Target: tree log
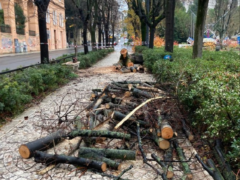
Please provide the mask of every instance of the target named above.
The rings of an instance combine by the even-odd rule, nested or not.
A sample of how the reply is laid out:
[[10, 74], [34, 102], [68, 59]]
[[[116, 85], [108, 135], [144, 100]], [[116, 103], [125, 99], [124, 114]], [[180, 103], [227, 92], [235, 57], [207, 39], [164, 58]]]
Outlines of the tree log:
[[22, 158], [26, 159], [31, 158], [34, 154], [35, 151], [39, 150], [43, 151], [48, 149], [52, 147], [52, 146], [57, 144], [61, 141], [63, 140], [64, 132], [62, 130], [58, 130], [58, 131], [51, 134], [47, 136], [34, 141], [30, 142], [26, 144], [21, 145], [19, 148], [19, 152]]
[[[124, 114], [118, 111], [114, 111], [111, 116], [111, 118], [116, 120], [119, 121], [120, 121], [126, 117], [127, 115]], [[134, 117], [130, 117], [129, 120], [137, 122], [141, 125], [143, 126], [147, 126], [147, 127], [151, 125], [147, 122], [140, 120], [138, 120]]]
[[194, 140], [194, 136], [191, 132], [190, 130], [189, 132], [189, 129], [187, 127], [184, 119], [181, 119], [183, 132], [184, 132], [187, 137], [189, 141], [193, 141]]
[[149, 91], [158, 93], [159, 91], [159, 89], [151, 87], [146, 87], [138, 85], [135, 87], [141, 90]]
[[71, 164], [79, 166], [83, 166], [87, 167], [92, 168], [103, 171], [103, 172], [106, 171], [106, 167], [107, 167], [106, 163], [98, 161], [91, 160], [84, 158], [79, 158], [68, 156], [63, 155], [49, 154], [39, 151], [35, 151], [34, 155], [35, 161], [35, 162], [40, 163], [45, 163], [46, 165], [64, 163]]
[[145, 91], [140, 90], [136, 88], [134, 88], [133, 91], [133, 95], [138, 98], [138, 97], [142, 96], [148, 98], [152, 98], [153, 96], [147, 92]]
[[170, 142], [169, 141], [162, 138], [157, 137], [156, 133], [154, 131], [153, 136], [153, 138], [154, 142], [158, 145], [160, 149], [165, 150], [169, 148], [170, 146]]
[[123, 139], [130, 140], [131, 136], [132, 135], [128, 134], [117, 132], [101, 130], [98, 131], [94, 130], [74, 130], [68, 134], [68, 137], [71, 139], [78, 136], [89, 137], [103, 137], [119, 139]]
[[163, 157], [165, 162], [166, 160], [166, 163], [165, 163], [168, 168], [167, 169], [167, 176], [168, 178], [173, 177], [174, 174], [173, 169], [173, 163], [172, 165], [173, 157], [173, 150], [172, 143], [170, 143], [170, 145], [169, 149], [166, 150], [164, 155]]
[[116, 83], [125, 84], [141, 84], [141, 81], [120, 81]]
[[[127, 115], [124, 114], [118, 111], [114, 111], [111, 116], [111, 118], [116, 120], [120, 121], [126, 117]], [[136, 120], [136, 118], [134, 117], [130, 117], [129, 120]]]
[[184, 176], [186, 176], [186, 178], [190, 180], [191, 179], [193, 179], [193, 175], [192, 175], [191, 171], [187, 162], [185, 162], [186, 160], [186, 158], [184, 154], [182, 149], [180, 148], [176, 139], [174, 141], [173, 139], [173, 144], [178, 154], [180, 161], [182, 161], [181, 163], [183, 168]]
[[212, 160], [210, 159], [207, 160], [207, 162], [210, 167], [210, 168], [202, 161], [198, 154], [195, 155], [195, 156], [200, 163], [203, 167], [214, 179], [215, 180], [224, 180], [224, 179], [220, 173], [215, 166]]
[[221, 148], [221, 144], [220, 140], [216, 140], [216, 144], [215, 145], [214, 150], [213, 152], [216, 159], [220, 166], [220, 168], [219, 168], [223, 176], [226, 180], [235, 180], [236, 178], [236, 177], [231, 168], [231, 167], [227, 161], [226, 161], [224, 152], [223, 152]]
[[151, 154], [151, 156], [162, 168], [164, 172], [164, 173], [167, 177], [169, 179], [173, 178], [173, 174], [174, 176], [172, 166], [171, 167], [167, 167], [169, 166], [165, 164], [167, 163], [162, 162], [161, 159], [154, 154]]
[[107, 158], [114, 159], [131, 160], [135, 160], [136, 158], [136, 151], [126, 150], [109, 149], [92, 148], [89, 148], [83, 147], [79, 149], [79, 154], [83, 154], [94, 153], [102, 156]]
[[119, 170], [121, 169], [121, 164], [110, 159], [97, 154], [93, 152], [87, 153], [80, 153], [79, 151], [78, 157], [88, 158], [89, 159], [93, 159], [99, 161], [104, 162], [110, 167], [114, 169]]
[[165, 139], [171, 139], [173, 136], [173, 130], [171, 126], [170, 125], [167, 120], [163, 120], [161, 123], [161, 137]]
[[105, 105], [107, 109], [121, 108], [126, 108], [122, 105], [116, 104], [109, 102], [111, 103], [108, 103]]

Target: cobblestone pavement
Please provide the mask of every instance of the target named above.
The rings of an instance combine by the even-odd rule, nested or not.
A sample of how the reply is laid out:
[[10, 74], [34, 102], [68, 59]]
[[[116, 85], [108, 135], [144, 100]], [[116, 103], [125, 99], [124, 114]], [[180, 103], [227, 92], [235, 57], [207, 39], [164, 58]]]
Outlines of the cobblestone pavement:
[[[113, 80], [115, 81], [128, 80], [126, 79], [145, 81], [155, 81], [152, 75], [145, 73], [134, 73], [120, 74], [116, 72], [110, 67], [102, 68], [105, 66], [110, 66], [118, 61], [119, 55], [119, 51], [116, 51], [109, 55], [91, 68], [87, 70], [83, 70], [79, 71], [79, 76], [76, 80], [72, 81], [63, 87], [50, 94], [43, 100], [32, 107], [26, 110], [20, 115], [15, 118], [10, 122], [0, 129], [0, 179], [9, 180], [52, 180], [75, 180], [79, 179], [84, 180], [106, 180], [111, 178], [100, 176], [102, 175], [87, 171], [84, 175], [83, 170], [77, 170], [75, 166], [62, 164], [57, 166], [44, 175], [38, 175], [37, 171], [44, 169], [45, 165], [34, 163], [33, 158], [29, 159], [22, 159], [19, 154], [18, 149], [20, 145], [37, 139], [43, 137], [51, 132], [51, 127], [53, 128], [57, 126], [56, 120], [59, 114], [59, 107], [63, 111], [67, 111], [67, 107], [71, 104], [79, 100], [71, 114], [74, 115], [86, 106], [88, 106], [91, 89], [96, 88], [103, 88], [105, 85]], [[133, 164], [133, 169], [124, 174], [122, 178], [141, 180], [146, 180], [161, 179], [151, 168], [142, 162], [141, 155], [138, 155], [136, 161], [124, 161], [120, 171], [113, 171], [106, 170], [108, 174], [118, 175], [123, 170]], [[200, 165], [195, 163], [193, 169], [194, 179], [198, 180], [199, 179], [210, 180], [211, 178], [202, 168]], [[144, 144], [147, 156], [149, 159], [154, 150], [148, 149], [149, 145]], [[185, 149], [185, 155], [189, 158], [193, 149], [190, 143], [189, 148]], [[178, 171], [179, 167], [176, 166], [175, 170], [176, 179], [182, 176], [181, 171]], [[152, 161], [151, 164], [157, 168], [159, 167], [156, 163]], [[154, 152], [160, 157], [162, 156], [161, 152]], [[28, 116], [28, 120], [24, 120], [24, 116]]]

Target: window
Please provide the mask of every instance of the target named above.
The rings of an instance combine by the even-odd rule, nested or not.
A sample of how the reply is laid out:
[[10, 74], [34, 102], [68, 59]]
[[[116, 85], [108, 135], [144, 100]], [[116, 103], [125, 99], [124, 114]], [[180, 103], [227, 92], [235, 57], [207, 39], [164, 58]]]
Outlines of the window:
[[62, 27], [63, 27], [63, 17], [61, 13], [59, 16], [59, 26]]
[[50, 31], [51, 30], [47, 29], [47, 39], [50, 39]]
[[57, 25], [57, 15], [56, 11], [53, 11], [53, 24], [56, 25]]
[[50, 23], [50, 12], [48, 8], [46, 16], [46, 22], [49, 23]]

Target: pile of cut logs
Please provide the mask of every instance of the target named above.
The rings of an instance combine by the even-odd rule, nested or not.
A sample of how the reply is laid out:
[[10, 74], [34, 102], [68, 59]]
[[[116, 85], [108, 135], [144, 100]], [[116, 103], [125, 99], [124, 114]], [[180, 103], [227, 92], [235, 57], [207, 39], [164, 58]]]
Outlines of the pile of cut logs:
[[[151, 156], [162, 168], [161, 173], [156, 167], [152, 167], [154, 171], [160, 175], [164, 179], [170, 179], [174, 177], [173, 162], [173, 149], [175, 148], [179, 158], [179, 162], [182, 164], [183, 176], [187, 179], [192, 179], [193, 176], [186, 159], [183, 151], [178, 144], [177, 138], [178, 134], [174, 125], [168, 121], [161, 108], [161, 103], [167, 100], [169, 97], [158, 89], [153, 82], [127, 81], [113, 82], [103, 89], [92, 89], [92, 93], [90, 99], [92, 101], [86, 108], [84, 117], [78, 114], [73, 121], [75, 129], [69, 132], [65, 132], [61, 129], [53, 133], [48, 136], [20, 146], [19, 151], [20, 155], [24, 158], [29, 158], [34, 157], [36, 163], [44, 163], [48, 166], [54, 167], [57, 163], [65, 163], [88, 168], [103, 172], [107, 170], [107, 168], [121, 170], [121, 161], [130, 160], [136, 160], [138, 154], [142, 154], [143, 162], [151, 166], [148, 162], [142, 147], [142, 140], [146, 139], [151, 139], [157, 146], [159, 151], [165, 151], [163, 159], [157, 156], [153, 153]], [[60, 141], [75, 140], [74, 147], [69, 147], [70, 150], [62, 155], [53, 154], [46, 153], [46, 150], [56, 146]], [[195, 138], [187, 126], [184, 119], [181, 120], [182, 129], [188, 139], [191, 141]], [[129, 167], [120, 174], [119, 177], [111, 175], [112, 179], [121, 179], [122, 174], [133, 167]], [[105, 142], [104, 148], [97, 148], [96, 144]], [[78, 152], [78, 157], [70, 156], [76, 149]], [[83, 140], [85, 143], [84, 147], [80, 145]], [[138, 147], [134, 145], [138, 142]]]

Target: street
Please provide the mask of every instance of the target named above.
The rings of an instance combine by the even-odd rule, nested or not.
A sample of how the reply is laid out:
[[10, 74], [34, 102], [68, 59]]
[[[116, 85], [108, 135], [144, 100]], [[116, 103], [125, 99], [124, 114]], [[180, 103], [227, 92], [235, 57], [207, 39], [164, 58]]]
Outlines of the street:
[[[14, 69], [21, 67], [27, 66], [40, 63], [40, 52], [36, 52], [34, 53], [18, 54], [14, 54], [4, 55], [0, 56], [0, 72], [7, 69], [11, 70]], [[70, 49], [59, 50], [53, 51], [49, 51], [49, 58], [52, 59], [56, 58], [63, 55], [64, 54], [70, 54], [74, 53], [74, 49], [72, 48]], [[78, 48], [78, 52], [83, 52], [83, 48], [81, 47], [82, 48]]]

